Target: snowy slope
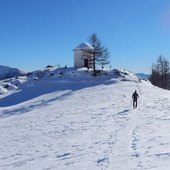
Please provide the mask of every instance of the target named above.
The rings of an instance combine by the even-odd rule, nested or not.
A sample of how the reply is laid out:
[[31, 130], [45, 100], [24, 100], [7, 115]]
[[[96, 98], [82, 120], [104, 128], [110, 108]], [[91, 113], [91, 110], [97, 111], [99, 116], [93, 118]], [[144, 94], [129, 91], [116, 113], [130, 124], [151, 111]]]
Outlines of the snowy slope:
[[[38, 71], [25, 78], [16, 89], [1, 96], [0, 103], [0, 132], [1, 136], [0, 145], [0, 169], [3, 170], [102, 170], [141, 170], [145, 169], [150, 170], [170, 170], [170, 116], [169, 112], [170, 106], [170, 92], [152, 86], [149, 82], [141, 80], [132, 73], [125, 70], [109, 70], [105, 71], [99, 76], [95, 78], [91, 76], [91, 73], [86, 70], [74, 70], [70, 68], [69, 70], [59, 69], [55, 69]], [[139, 94], [139, 107], [136, 109], [132, 109], [132, 103], [131, 96], [135, 89]]]

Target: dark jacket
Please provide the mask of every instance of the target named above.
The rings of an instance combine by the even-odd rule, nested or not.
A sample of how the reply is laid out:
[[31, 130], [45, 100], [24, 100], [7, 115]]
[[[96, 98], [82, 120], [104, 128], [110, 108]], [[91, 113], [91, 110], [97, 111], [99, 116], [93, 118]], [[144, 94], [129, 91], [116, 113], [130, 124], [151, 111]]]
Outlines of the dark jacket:
[[136, 101], [139, 96], [137, 92], [134, 92], [132, 96], [132, 99]]

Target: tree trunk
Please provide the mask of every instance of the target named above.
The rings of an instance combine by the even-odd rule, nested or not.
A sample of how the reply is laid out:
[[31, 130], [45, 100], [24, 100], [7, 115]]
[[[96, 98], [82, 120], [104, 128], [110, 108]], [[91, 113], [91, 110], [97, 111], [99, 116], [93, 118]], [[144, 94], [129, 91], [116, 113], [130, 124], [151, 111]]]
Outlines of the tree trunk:
[[93, 72], [94, 76], [96, 76], [96, 72], [95, 61], [95, 52], [93, 55]]

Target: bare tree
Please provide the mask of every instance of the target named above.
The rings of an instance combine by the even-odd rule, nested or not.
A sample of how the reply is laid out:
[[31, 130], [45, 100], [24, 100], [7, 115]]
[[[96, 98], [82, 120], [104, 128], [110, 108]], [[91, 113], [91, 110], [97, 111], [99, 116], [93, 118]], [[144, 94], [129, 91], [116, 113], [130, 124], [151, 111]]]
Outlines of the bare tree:
[[103, 45], [102, 44], [100, 40], [98, 39], [97, 34], [93, 33], [94, 34], [90, 35], [88, 40], [91, 45], [94, 48], [92, 49], [84, 49], [83, 51], [85, 56], [88, 56], [89, 60], [89, 64], [92, 65], [93, 69], [94, 76], [96, 76], [96, 64], [98, 64], [102, 65], [102, 67], [105, 65], [110, 63], [109, 59], [110, 55], [110, 53], [107, 48]]
[[152, 64], [152, 71], [150, 76], [149, 79], [153, 85], [159, 86], [159, 83], [157, 82], [160, 82], [160, 75], [158, 71], [157, 66], [154, 64]]
[[161, 56], [158, 58], [157, 64], [158, 62], [157, 66], [158, 64], [158, 69], [161, 76], [161, 87], [166, 89], [167, 87], [167, 81], [169, 69], [169, 64], [168, 60], [164, 58]]
[[170, 67], [169, 69], [169, 64], [168, 60], [160, 55], [157, 60], [157, 64], [153, 65], [152, 66], [152, 72], [150, 76], [150, 79], [151, 83], [157, 86], [162, 88], [167, 89], [168, 85], [169, 73]]

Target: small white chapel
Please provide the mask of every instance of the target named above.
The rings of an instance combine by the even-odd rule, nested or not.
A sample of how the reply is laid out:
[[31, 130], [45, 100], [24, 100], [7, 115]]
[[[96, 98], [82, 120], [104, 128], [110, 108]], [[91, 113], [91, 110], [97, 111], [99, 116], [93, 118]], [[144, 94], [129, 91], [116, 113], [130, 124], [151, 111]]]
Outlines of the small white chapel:
[[85, 42], [83, 43], [82, 43], [75, 48], [73, 49], [74, 55], [74, 67], [77, 68], [75, 69], [84, 67], [91, 68], [93, 67], [93, 65], [90, 61], [92, 58], [92, 56], [89, 56], [85, 55], [83, 50], [87, 49], [88, 50], [93, 50], [93, 47], [89, 44]]

